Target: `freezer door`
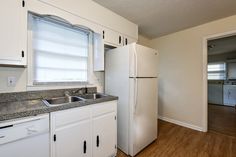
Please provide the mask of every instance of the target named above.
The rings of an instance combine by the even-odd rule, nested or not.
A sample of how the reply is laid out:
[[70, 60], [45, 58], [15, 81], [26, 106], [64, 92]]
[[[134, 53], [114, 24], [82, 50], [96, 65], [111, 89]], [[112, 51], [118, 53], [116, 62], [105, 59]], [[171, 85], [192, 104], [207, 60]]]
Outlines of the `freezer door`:
[[130, 45], [130, 77], [157, 77], [158, 75], [158, 53], [156, 50], [146, 47], [139, 45], [134, 43]]
[[129, 153], [132, 157], [133, 156], [139, 152], [157, 138], [157, 102], [158, 97], [157, 90], [157, 79], [155, 78], [143, 78], [139, 79], [135, 78], [134, 79], [130, 79], [130, 85], [134, 88], [130, 90], [132, 94], [129, 94], [133, 97], [133, 101], [131, 101], [131, 106], [132, 106], [131, 110], [130, 119], [130, 134]]

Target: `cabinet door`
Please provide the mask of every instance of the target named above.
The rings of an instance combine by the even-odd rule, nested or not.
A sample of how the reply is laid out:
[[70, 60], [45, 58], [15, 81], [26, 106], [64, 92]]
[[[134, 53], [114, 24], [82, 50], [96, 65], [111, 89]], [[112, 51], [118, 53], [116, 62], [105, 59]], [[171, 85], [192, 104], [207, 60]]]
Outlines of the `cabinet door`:
[[116, 156], [116, 143], [117, 139], [116, 116], [115, 112], [111, 112], [113, 113], [106, 114], [93, 119], [93, 156], [96, 157], [107, 157]]
[[123, 44], [126, 45], [137, 42], [138, 41], [134, 39], [126, 36], [124, 36], [123, 39]]
[[105, 44], [117, 47], [120, 46], [124, 45], [123, 44], [123, 39], [122, 35], [117, 32], [114, 31], [109, 29], [104, 29], [103, 34]]
[[228, 74], [228, 79], [236, 79], [236, 63], [234, 62], [229, 63], [227, 64]]
[[94, 41], [93, 39], [94, 47], [93, 45], [94, 50], [93, 53], [94, 51], [93, 56], [93, 63], [94, 71], [104, 71], [104, 44], [102, 37], [102, 35], [97, 33], [94, 33]]
[[231, 85], [229, 89], [228, 88], [228, 92], [229, 96], [228, 95], [229, 99], [229, 106], [235, 106], [236, 102], [236, 86], [235, 85]]
[[19, 0], [6, 0], [1, 3], [0, 8], [0, 16], [1, 20], [0, 31], [0, 47], [1, 51], [0, 56], [0, 64], [19, 65], [25, 65], [26, 63], [26, 56], [25, 51], [26, 43], [26, 39], [27, 38], [23, 39], [23, 34], [27, 32], [27, 14], [24, 7], [23, 1]]
[[221, 84], [210, 84], [209, 82], [208, 87], [208, 103], [214, 104], [218, 104], [222, 105], [223, 103], [223, 85]]
[[54, 157], [91, 157], [92, 153], [91, 154], [92, 149], [91, 142], [91, 121], [89, 120], [85, 120], [74, 124], [68, 125], [64, 127], [60, 128], [55, 131], [56, 139], [57, 140], [53, 143], [54, 147]]

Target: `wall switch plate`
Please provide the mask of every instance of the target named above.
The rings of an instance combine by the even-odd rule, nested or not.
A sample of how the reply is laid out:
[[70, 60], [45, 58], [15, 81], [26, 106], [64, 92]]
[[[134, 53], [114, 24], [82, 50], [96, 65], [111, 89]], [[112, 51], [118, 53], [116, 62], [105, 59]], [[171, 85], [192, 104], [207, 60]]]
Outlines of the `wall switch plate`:
[[7, 78], [7, 84], [9, 87], [13, 87], [16, 86], [16, 77], [11, 76]]

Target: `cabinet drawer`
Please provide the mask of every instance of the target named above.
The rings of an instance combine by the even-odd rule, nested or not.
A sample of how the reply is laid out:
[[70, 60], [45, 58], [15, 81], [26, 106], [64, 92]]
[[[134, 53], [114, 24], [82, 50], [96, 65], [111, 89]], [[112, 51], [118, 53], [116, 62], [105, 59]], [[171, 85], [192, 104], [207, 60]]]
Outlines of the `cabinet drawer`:
[[64, 126], [70, 124], [76, 123], [83, 120], [89, 119], [91, 114], [91, 110], [90, 107], [86, 106], [87, 107], [83, 107], [71, 109], [61, 111], [53, 113], [52, 114], [52, 118], [54, 118], [55, 126], [56, 128]]
[[104, 114], [116, 111], [116, 107], [117, 101], [110, 101], [108, 102], [100, 103], [93, 106], [92, 109], [92, 113], [93, 117], [99, 116]]

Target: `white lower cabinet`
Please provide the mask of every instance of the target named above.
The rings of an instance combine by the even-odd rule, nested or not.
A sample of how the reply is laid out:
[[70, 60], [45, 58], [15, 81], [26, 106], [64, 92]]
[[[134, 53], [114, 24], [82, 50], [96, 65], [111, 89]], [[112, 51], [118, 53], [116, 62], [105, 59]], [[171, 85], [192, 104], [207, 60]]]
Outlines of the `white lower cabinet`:
[[89, 119], [84, 121], [82, 121], [75, 124], [72, 124], [63, 128], [62, 128], [57, 131], [55, 131], [56, 140], [55, 143], [55, 156], [58, 157], [91, 157], [91, 142], [90, 129], [91, 127]]
[[96, 157], [108, 157], [115, 156], [116, 154], [116, 135], [117, 131], [116, 126], [116, 114], [115, 112], [111, 112], [113, 113], [106, 114], [102, 116], [97, 117], [93, 119], [93, 141], [95, 141], [95, 143], [93, 143], [93, 156]]
[[224, 85], [224, 105], [231, 106], [235, 106], [236, 104], [236, 85]]
[[51, 157], [115, 157], [117, 151], [116, 147], [117, 139], [117, 123], [116, 119], [117, 107], [117, 101], [110, 101], [108, 102], [100, 103], [92, 105], [76, 108], [55, 112], [51, 113]]

